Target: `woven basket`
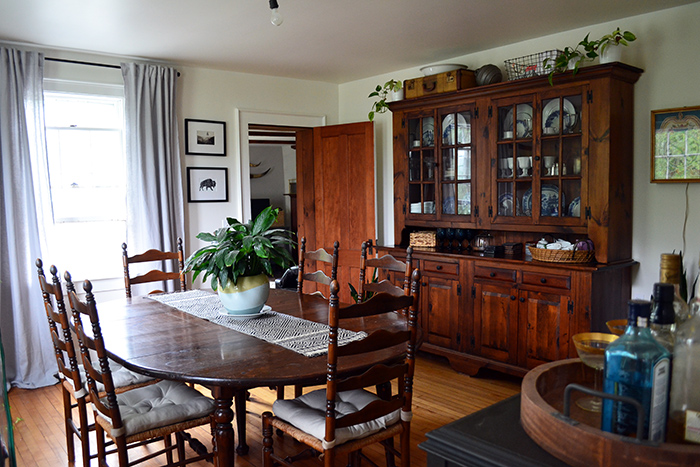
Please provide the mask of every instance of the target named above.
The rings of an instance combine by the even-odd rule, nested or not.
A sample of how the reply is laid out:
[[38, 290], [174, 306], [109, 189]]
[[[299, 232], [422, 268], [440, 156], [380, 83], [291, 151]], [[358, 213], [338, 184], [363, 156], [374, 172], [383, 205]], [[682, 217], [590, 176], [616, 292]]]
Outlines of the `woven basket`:
[[410, 233], [410, 247], [436, 247], [436, 232], [432, 231], [421, 231], [419, 232], [414, 232]]
[[564, 250], [544, 249], [533, 247], [528, 245], [528, 248], [532, 255], [532, 258], [536, 260], [545, 262], [568, 263], [587, 263], [595, 260], [594, 251], [580, 250], [576, 251], [570, 250]]

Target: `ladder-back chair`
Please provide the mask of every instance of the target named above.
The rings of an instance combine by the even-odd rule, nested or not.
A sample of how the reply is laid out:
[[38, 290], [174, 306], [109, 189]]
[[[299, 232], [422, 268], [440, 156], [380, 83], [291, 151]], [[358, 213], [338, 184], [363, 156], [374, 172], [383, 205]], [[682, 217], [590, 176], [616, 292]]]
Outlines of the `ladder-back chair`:
[[[331, 280], [337, 279], [338, 253], [339, 247], [339, 242], [335, 240], [333, 254], [329, 253], [323, 248], [308, 252], [306, 250], [306, 238], [302, 237], [300, 244], [299, 267], [299, 272], [297, 284], [297, 291], [302, 294], [304, 281], [310, 281], [330, 287]], [[324, 271], [320, 269], [318, 262], [330, 264], [331, 268], [331, 274], [329, 277]], [[313, 272], [307, 272], [308, 261], [315, 261], [317, 270]]]
[[[66, 287], [76, 333], [80, 343], [80, 352], [85, 370], [91, 404], [93, 408], [97, 446], [98, 465], [106, 465], [106, 436], [115, 444], [119, 467], [126, 467], [162, 454], [166, 455], [168, 465], [173, 465], [173, 450], [178, 452], [177, 466], [181, 466], [206, 459], [213, 459], [214, 453], [204, 452], [185, 460], [185, 430], [203, 425], [212, 424], [211, 416], [214, 410], [214, 401], [181, 382], [161, 380], [156, 383], [117, 394], [104, 341], [102, 335], [97, 308], [90, 281], [84, 281], [85, 303], [78, 298], [70, 273], [65, 272]], [[140, 460], [129, 462], [128, 449], [163, 440], [165, 445], [163, 449], [148, 454]], [[88, 320], [90, 332], [86, 332], [83, 323], [83, 316]], [[172, 444], [171, 434], [175, 434], [176, 444]], [[98, 388], [98, 382], [104, 387], [104, 394]], [[91, 350], [97, 358], [95, 362]]]
[[[370, 240], [362, 243], [361, 252], [360, 277], [358, 293], [359, 301], [365, 301], [375, 293], [383, 292], [395, 295], [408, 295], [410, 292], [411, 277], [413, 269], [412, 264], [412, 247], [407, 248], [405, 261], [400, 261], [393, 256], [388, 254], [379, 258], [371, 257], [372, 244]], [[401, 287], [390, 279], [394, 275], [394, 281], [398, 281], [398, 277], [403, 277], [403, 282]], [[368, 268], [374, 268], [373, 272], [377, 275], [377, 280], [369, 276]]]
[[[334, 466], [335, 456], [348, 453], [349, 465], [359, 465], [362, 448], [380, 442], [387, 451], [387, 462], [393, 461], [393, 454], [399, 454], [402, 467], [410, 466], [410, 428], [412, 396], [412, 385], [415, 363], [419, 298], [420, 272], [416, 269], [412, 275], [411, 294], [398, 296], [381, 292], [364, 302], [340, 308], [338, 297], [339, 286], [336, 280], [332, 281], [329, 308], [329, 328], [326, 387], [292, 400], [276, 400], [273, 405], [274, 416], [271, 412], [263, 412], [263, 467], [270, 467], [275, 463], [291, 466], [290, 462], [274, 454], [272, 433], [274, 428], [309, 446], [314, 454], [322, 454], [325, 467]], [[396, 318], [404, 323], [404, 329], [395, 331], [384, 329], [374, 332], [362, 340], [338, 346], [337, 340], [339, 320], [368, 317], [393, 312]], [[399, 345], [405, 345], [405, 358], [393, 362], [376, 364], [360, 375], [345, 377], [335, 373], [339, 360], [348, 357], [355, 358]], [[391, 389], [393, 381], [395, 392], [378, 396], [368, 389], [377, 386]], [[400, 453], [393, 449], [393, 437], [400, 435]]]
[[[132, 293], [131, 289], [132, 285], [155, 282], [173, 281], [179, 284], [180, 291], [186, 291], [186, 277], [184, 273], [184, 259], [182, 238], [178, 237], [177, 242], [178, 246], [177, 251], [171, 252], [154, 249], [150, 249], [144, 253], [135, 255], [130, 257], [127, 252], [127, 243], [122, 243], [122, 251], [126, 297], [131, 297]], [[178, 272], [168, 272], [158, 269], [154, 269], [144, 274], [137, 275], [132, 277], [129, 270], [129, 265], [139, 263], [172, 261], [177, 259], [178, 267]], [[162, 293], [162, 290], [157, 289], [148, 293]]]

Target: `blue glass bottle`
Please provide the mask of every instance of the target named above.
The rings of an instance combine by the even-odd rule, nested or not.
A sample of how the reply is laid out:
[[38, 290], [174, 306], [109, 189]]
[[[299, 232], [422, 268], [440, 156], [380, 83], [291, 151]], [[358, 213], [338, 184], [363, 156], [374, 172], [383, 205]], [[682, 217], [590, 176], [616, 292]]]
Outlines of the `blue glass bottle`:
[[[644, 429], [644, 438], [656, 442], [663, 442], [665, 437], [670, 377], [670, 353], [654, 339], [648, 327], [648, 321], [651, 311], [651, 302], [644, 300], [631, 300], [629, 304], [628, 325], [623, 335], [609, 345], [605, 352], [604, 383], [604, 392], [630, 397], [639, 401], [642, 405], [645, 416]], [[637, 413], [633, 406], [604, 398], [602, 412], [602, 431], [631, 436], [636, 435]]]

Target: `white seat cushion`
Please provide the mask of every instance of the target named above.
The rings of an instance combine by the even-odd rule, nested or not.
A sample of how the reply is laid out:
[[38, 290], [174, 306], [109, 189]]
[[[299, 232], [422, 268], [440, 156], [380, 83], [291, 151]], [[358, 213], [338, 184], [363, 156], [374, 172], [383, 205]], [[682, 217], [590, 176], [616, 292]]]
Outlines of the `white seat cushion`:
[[214, 401], [184, 383], [162, 380], [155, 384], [131, 390], [117, 395], [117, 399], [125, 430], [126, 436], [161, 427], [203, 417], [211, 414], [214, 409]]
[[[317, 438], [323, 440], [325, 436], [325, 419], [326, 389], [320, 389], [301, 396], [292, 400], [276, 400], [273, 404], [273, 410], [276, 416]], [[400, 409], [382, 417], [369, 422], [342, 428], [336, 430], [336, 444], [341, 444], [354, 439], [358, 439], [368, 436], [400, 421]], [[358, 411], [373, 401], [379, 399], [376, 395], [364, 390], [355, 390], [337, 393], [335, 406], [336, 418]]]
[[[115, 388], [122, 388], [134, 385], [138, 385], [146, 382], [155, 380], [155, 378], [134, 372], [124, 367], [111, 359], [108, 359], [111, 372]], [[83, 365], [79, 365], [79, 370], [81, 375], [81, 379], [85, 385], [86, 390], [87, 388], [87, 383], [85, 371]], [[101, 383], [97, 382], [97, 388], [99, 392], [104, 391], [104, 387]], [[93, 366], [98, 361], [95, 356], [93, 359]]]

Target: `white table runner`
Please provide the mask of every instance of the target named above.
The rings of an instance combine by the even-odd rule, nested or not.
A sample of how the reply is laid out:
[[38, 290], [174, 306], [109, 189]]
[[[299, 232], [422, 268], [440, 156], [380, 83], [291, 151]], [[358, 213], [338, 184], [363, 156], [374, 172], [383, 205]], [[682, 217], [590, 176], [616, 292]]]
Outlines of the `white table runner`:
[[[249, 319], [234, 318], [223, 314], [227, 313], [217, 294], [202, 290], [192, 290], [183, 292], [150, 295], [147, 297], [192, 315], [283, 347], [309, 357], [324, 355], [327, 351], [329, 325], [310, 321], [273, 311], [262, 312], [260, 317]], [[340, 346], [353, 341], [360, 340], [368, 335], [364, 332], [356, 332], [338, 328], [338, 341]]]

